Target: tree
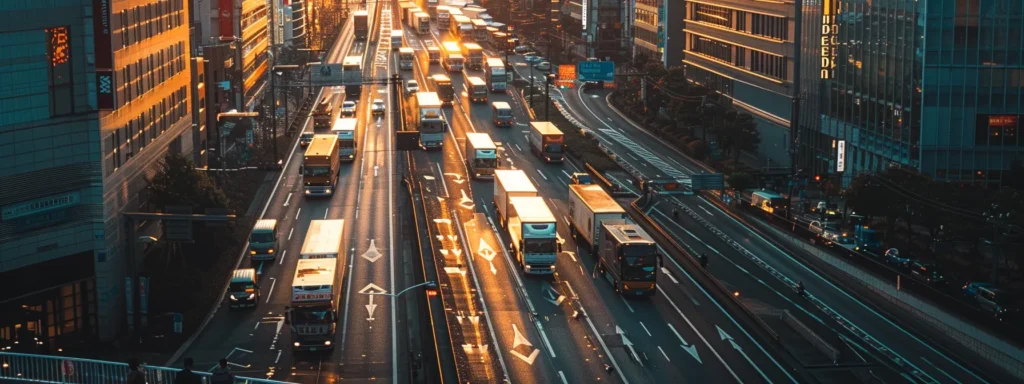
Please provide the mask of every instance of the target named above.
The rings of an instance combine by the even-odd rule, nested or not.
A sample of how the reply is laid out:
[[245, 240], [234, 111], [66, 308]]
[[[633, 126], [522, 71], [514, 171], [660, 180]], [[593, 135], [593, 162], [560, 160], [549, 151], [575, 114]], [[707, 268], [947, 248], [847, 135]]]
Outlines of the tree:
[[751, 115], [744, 113], [736, 113], [732, 111], [726, 114], [726, 118], [719, 131], [720, 139], [723, 149], [728, 149], [734, 158], [734, 162], [738, 162], [742, 151], [753, 152], [757, 152], [760, 141], [759, 133], [756, 128], [756, 122]]
[[688, 151], [691, 156], [698, 160], [703, 161], [706, 156], [706, 147], [703, 141], [699, 140], [695, 140], [687, 144]]
[[753, 176], [747, 173], [743, 172], [736, 172], [728, 176], [728, 184], [734, 189], [740, 191], [755, 188], [756, 186], [756, 182]]
[[180, 154], [170, 153], [162, 160], [161, 168], [155, 175], [147, 180], [150, 193], [150, 203], [161, 209], [171, 205], [184, 205], [191, 206], [196, 213], [208, 208], [229, 208], [231, 203], [222, 190], [215, 185], [205, 172], [196, 170], [194, 163], [188, 158]]

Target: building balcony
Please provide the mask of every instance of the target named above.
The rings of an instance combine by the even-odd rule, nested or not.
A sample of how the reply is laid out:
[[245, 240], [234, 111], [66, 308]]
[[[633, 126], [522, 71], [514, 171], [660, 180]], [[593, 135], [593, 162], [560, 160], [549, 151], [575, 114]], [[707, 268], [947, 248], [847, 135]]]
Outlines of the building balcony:
[[634, 20], [634, 26], [653, 32], [658, 32], [658, 26], [656, 25], [652, 25], [638, 20]]
[[638, 38], [634, 38], [633, 42], [637, 48], [641, 48], [647, 51], [654, 53], [660, 53], [658, 47], [656, 43], [649, 42]]

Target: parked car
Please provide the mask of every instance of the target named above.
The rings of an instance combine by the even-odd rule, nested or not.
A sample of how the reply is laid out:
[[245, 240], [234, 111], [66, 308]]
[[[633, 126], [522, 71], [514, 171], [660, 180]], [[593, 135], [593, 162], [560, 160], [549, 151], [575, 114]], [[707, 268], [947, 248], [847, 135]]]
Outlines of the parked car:
[[944, 275], [940, 272], [935, 264], [917, 261], [915, 261], [910, 263], [910, 274], [913, 279], [922, 283], [933, 286], [940, 286], [945, 285], [947, 281]]
[[846, 235], [847, 234], [843, 234], [829, 241], [827, 244], [833, 247], [840, 248], [848, 250], [857, 250], [858, 246], [854, 238]]
[[572, 174], [570, 178], [571, 184], [593, 184], [592, 178], [590, 174], [585, 172], [577, 172]]
[[372, 114], [377, 115], [381, 115], [385, 113], [386, 107], [384, 101], [381, 99], [374, 99], [371, 106]]
[[345, 117], [351, 117], [356, 114], [357, 104], [353, 101], [346, 101], [342, 103], [341, 115]]
[[417, 92], [419, 92], [418, 82], [415, 80], [408, 80], [405, 84], [404, 89], [404, 93], [407, 95], [411, 95]]
[[551, 66], [550, 62], [545, 61], [538, 64], [534, 65], [534, 69], [544, 71], [549, 71], [551, 70]]

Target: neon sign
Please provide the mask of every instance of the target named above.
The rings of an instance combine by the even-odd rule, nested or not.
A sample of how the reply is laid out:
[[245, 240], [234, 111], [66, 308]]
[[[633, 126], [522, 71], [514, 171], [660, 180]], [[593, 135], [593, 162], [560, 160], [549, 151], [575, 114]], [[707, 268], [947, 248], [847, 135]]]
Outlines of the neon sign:
[[821, 37], [820, 41], [821, 55], [820, 79], [832, 79], [834, 75], [838, 45], [838, 33], [839, 29], [837, 24], [838, 4], [839, 0], [823, 0], [821, 27]]

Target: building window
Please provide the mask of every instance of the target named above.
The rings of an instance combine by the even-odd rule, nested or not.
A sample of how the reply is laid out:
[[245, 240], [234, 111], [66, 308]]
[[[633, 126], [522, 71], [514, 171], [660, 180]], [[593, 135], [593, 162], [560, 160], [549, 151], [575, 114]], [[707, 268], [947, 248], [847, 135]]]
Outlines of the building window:
[[785, 57], [773, 55], [772, 54], [751, 50], [750, 70], [771, 77], [782, 80], [787, 80], [787, 67]]
[[735, 66], [740, 67], [746, 68], [746, 59], [747, 49], [744, 47], [738, 47], [737, 45], [735, 56]]
[[691, 35], [690, 42], [690, 50], [693, 52], [732, 64], [732, 44], [727, 43], [696, 35]]
[[726, 8], [700, 3], [694, 3], [693, 12], [693, 20], [704, 23], [712, 24], [731, 29], [733, 28], [732, 21], [732, 11]]
[[70, 32], [68, 26], [61, 26], [46, 29], [46, 46], [49, 63], [49, 91], [51, 116], [62, 116], [74, 113], [74, 102], [72, 84]]
[[760, 14], [752, 14], [750, 33], [754, 35], [766, 37], [779, 40], [786, 40], [788, 37], [788, 20], [785, 18]]

